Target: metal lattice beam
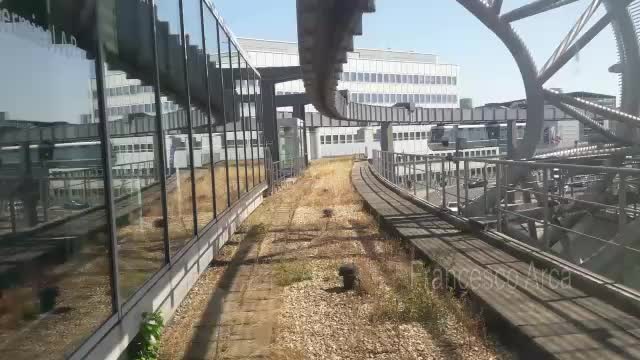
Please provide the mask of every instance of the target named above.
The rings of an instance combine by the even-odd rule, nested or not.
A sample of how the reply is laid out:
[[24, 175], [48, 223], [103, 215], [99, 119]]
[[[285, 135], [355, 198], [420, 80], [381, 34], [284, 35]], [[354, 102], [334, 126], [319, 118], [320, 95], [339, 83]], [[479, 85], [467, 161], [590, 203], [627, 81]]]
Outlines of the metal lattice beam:
[[[589, 21], [601, 3], [601, 0], [592, 0], [591, 4], [585, 10], [557, 48], [541, 69], [540, 73], [544, 74], [551, 65], [555, 63], [559, 56], [565, 53], [569, 47], [573, 45], [574, 41]], [[596, 36], [599, 32], [597, 30], [589, 40]], [[605, 26], [609, 22], [605, 22]], [[589, 42], [586, 40], [585, 44]], [[576, 52], [580, 50], [579, 47]]]
[[632, 126], [636, 128], [640, 128], [640, 118], [620, 111], [603, 106], [581, 99], [565, 95], [552, 90], [545, 89], [544, 94], [546, 99], [553, 102], [559, 102], [584, 110], [589, 111], [610, 120], [618, 121]]
[[556, 99], [553, 99], [551, 102], [557, 107], [561, 110], [570, 115], [582, 123], [586, 126], [592, 129], [605, 137], [610, 140], [616, 143], [629, 145], [633, 144], [623, 138], [619, 137], [609, 130], [603, 127], [598, 123], [589, 117], [573, 107], [564, 104]]
[[581, 50], [606, 27], [610, 24], [610, 14], [606, 14], [600, 19], [576, 41], [569, 47], [564, 49], [562, 53], [556, 54], [549, 59], [546, 66], [539, 73], [538, 80], [542, 85], [547, 81]]
[[519, 20], [542, 13], [577, 1], [579, 0], [537, 0], [528, 4], [515, 9], [508, 12], [502, 15], [501, 19], [506, 22], [511, 22]]

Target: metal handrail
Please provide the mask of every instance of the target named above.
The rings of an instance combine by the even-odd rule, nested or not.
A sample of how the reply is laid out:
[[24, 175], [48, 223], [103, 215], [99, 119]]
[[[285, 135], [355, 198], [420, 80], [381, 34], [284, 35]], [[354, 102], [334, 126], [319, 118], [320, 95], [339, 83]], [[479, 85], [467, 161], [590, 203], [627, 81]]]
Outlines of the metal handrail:
[[[551, 200], [577, 205], [572, 210], [591, 209], [611, 215], [617, 215], [617, 231], [620, 235], [622, 230], [630, 221], [638, 220], [637, 200], [633, 200], [633, 208], [627, 201], [627, 193], [632, 189], [627, 186], [640, 176], [640, 169], [541, 162], [525, 160], [506, 160], [485, 157], [481, 158], [409, 154], [374, 150], [371, 167], [381, 177], [418, 198], [415, 185], [407, 179], [417, 179], [417, 173], [423, 174], [420, 184], [425, 186], [419, 192], [425, 191], [425, 201], [431, 202], [430, 196], [436, 196], [436, 202], [440, 202], [443, 209], [447, 209], [450, 203], [456, 201], [458, 215], [474, 216], [479, 209], [469, 206], [475, 203], [479, 197], [470, 202], [470, 173], [472, 168], [482, 172], [483, 204], [484, 215], [491, 215], [488, 225], [509, 236], [514, 229], [504, 225], [513, 222], [527, 221], [535, 224], [536, 237], [529, 237], [534, 246], [539, 247], [542, 251], [551, 252], [552, 240], [549, 229], [558, 229], [566, 233], [576, 234], [583, 240], [592, 239], [599, 243], [592, 255], [586, 254], [589, 258], [600, 252], [606, 246], [611, 246], [640, 254], [640, 249], [622, 241], [611, 241], [616, 236], [614, 232], [605, 238], [552, 222], [552, 211], [557, 208], [551, 204]], [[574, 196], [573, 189], [570, 197], [566, 195], [562, 177], [555, 179], [550, 175], [559, 170], [568, 170], [598, 177], [598, 180], [588, 179], [582, 183], [596, 182], [608, 178], [615, 186], [617, 204], [598, 202], [596, 198], [579, 198], [585, 192], [578, 190], [578, 197]], [[509, 173], [514, 168], [523, 168], [538, 171], [535, 182], [539, 185], [517, 187], [507, 181]], [[531, 216], [524, 211], [518, 212], [517, 194], [522, 194], [522, 203], [535, 204], [540, 214]], [[487, 172], [487, 168], [492, 168], [496, 179], [491, 179]], [[558, 194], [550, 190], [550, 183], [557, 184]], [[569, 257], [580, 266], [584, 261], [574, 260], [579, 257]], [[539, 239], [539, 230], [543, 230], [543, 237]], [[483, 167], [473, 167], [479, 163]], [[610, 225], [616, 226], [615, 220]], [[489, 199], [492, 195], [497, 198]]]

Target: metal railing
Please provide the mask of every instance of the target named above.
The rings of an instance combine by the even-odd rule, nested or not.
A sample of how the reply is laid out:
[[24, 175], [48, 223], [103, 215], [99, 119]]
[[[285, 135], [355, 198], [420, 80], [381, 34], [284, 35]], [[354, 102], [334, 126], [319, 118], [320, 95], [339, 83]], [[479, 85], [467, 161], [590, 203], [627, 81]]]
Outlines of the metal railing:
[[306, 162], [304, 156], [300, 156], [292, 158], [289, 158], [277, 161], [273, 161], [269, 151], [265, 151], [265, 166], [267, 173], [267, 182], [269, 195], [276, 192], [285, 185], [290, 183], [288, 179], [296, 178], [306, 169]]
[[636, 235], [640, 229], [639, 208], [640, 170], [626, 165], [620, 168], [567, 164], [465, 157], [421, 155], [380, 151], [375, 150], [370, 163], [373, 169], [380, 176], [412, 195], [483, 226], [495, 230], [609, 277], [620, 276], [614, 280], [625, 282], [623, 274], [613, 274], [613, 267], [626, 266], [620, 262], [631, 261], [625, 254], [640, 255], [640, 238]]

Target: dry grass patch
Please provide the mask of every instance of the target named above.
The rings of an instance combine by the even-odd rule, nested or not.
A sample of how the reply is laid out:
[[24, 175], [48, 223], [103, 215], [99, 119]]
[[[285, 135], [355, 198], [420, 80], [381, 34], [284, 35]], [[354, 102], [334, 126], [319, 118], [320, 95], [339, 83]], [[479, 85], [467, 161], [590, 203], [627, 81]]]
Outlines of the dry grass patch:
[[[434, 336], [434, 341], [455, 345], [460, 356], [467, 357], [471, 351], [476, 351], [478, 357], [494, 356], [495, 343], [487, 335], [485, 325], [481, 315], [473, 311], [466, 297], [456, 297], [451, 289], [443, 289], [432, 286], [434, 278], [429, 275], [433, 272], [426, 270], [422, 264], [412, 269], [408, 266], [395, 266], [395, 272], [389, 273], [389, 262], [385, 261], [382, 267], [389, 277], [387, 282], [391, 287], [390, 291], [370, 280], [364, 280], [366, 293], [373, 295], [374, 301], [370, 313], [370, 319], [373, 323], [388, 322], [400, 324], [418, 323]], [[363, 277], [367, 273], [365, 262]]]
[[350, 173], [353, 166], [353, 161], [352, 157], [343, 157], [335, 159], [322, 159], [314, 161], [310, 167], [305, 172], [303, 177], [313, 179], [313, 185], [300, 204], [304, 206], [323, 207], [329, 203], [333, 205], [343, 205], [356, 203], [361, 201], [359, 196], [354, 190], [351, 181]]
[[275, 264], [274, 275], [277, 285], [282, 286], [289, 286], [298, 282], [309, 280], [313, 279], [313, 272], [311, 267], [307, 262], [299, 261], [286, 261]]

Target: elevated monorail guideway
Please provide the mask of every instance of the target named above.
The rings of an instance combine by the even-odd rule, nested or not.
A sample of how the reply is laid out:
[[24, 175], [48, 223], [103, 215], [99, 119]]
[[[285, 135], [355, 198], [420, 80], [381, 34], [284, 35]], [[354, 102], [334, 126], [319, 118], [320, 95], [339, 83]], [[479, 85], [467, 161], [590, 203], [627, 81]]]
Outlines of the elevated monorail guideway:
[[[362, 15], [375, 11], [374, 1], [337, 1], [297, 0], [298, 29], [300, 61], [305, 88], [312, 103], [323, 115], [343, 120], [355, 119], [374, 122], [419, 123], [423, 121], [460, 122], [480, 112], [484, 119], [503, 120], [520, 120], [526, 123], [523, 139], [515, 144], [508, 157], [515, 159], [532, 159], [543, 132], [544, 120], [568, 118], [578, 120], [611, 143], [600, 149], [580, 148], [540, 156], [558, 162], [597, 161], [607, 167], [636, 167], [640, 144], [640, 51], [639, 47], [640, 21], [640, 0], [530, 0], [525, 4], [504, 12], [504, 0], [455, 0], [500, 39], [513, 57], [521, 75], [526, 95], [527, 109], [502, 109], [492, 112], [488, 109], [460, 110], [411, 109], [404, 107], [381, 107], [350, 102], [348, 94], [337, 89], [337, 81], [347, 60], [347, 52], [353, 51], [353, 36], [362, 34]], [[618, 61], [606, 70], [618, 74], [620, 83], [619, 108], [612, 109], [545, 88], [545, 84], [609, 25], [613, 31], [616, 44]], [[587, 203], [595, 202], [621, 208], [628, 200], [626, 194], [635, 188], [629, 185], [638, 181], [632, 176], [609, 175], [594, 177], [595, 181], [579, 196], [587, 201], [573, 201], [569, 204], [550, 204], [547, 216], [574, 229], [586, 228], [595, 211]], [[516, 31], [513, 24], [522, 19], [535, 20], [536, 16], [569, 4], [580, 5], [582, 10], [565, 36], [559, 36], [555, 50], [540, 68], [535, 63], [526, 42]], [[594, 268], [601, 268], [620, 259], [619, 245], [607, 244], [596, 248], [587, 259]], [[626, 221], [621, 214], [612, 234], [615, 242], [628, 245], [638, 239], [628, 237], [640, 230], [640, 221]], [[472, 216], [484, 207], [495, 208], [498, 200], [504, 198], [505, 186], [498, 194], [498, 187], [492, 187], [486, 195], [469, 204], [464, 211], [466, 216]], [[512, 167], [502, 178], [505, 184], [524, 187], [536, 175], [527, 167]], [[545, 227], [543, 237], [548, 237], [552, 244], [565, 234]], [[596, 116], [609, 121], [613, 125], [606, 129], [595, 120]], [[571, 216], [567, 215], [566, 208], [571, 208]]]

